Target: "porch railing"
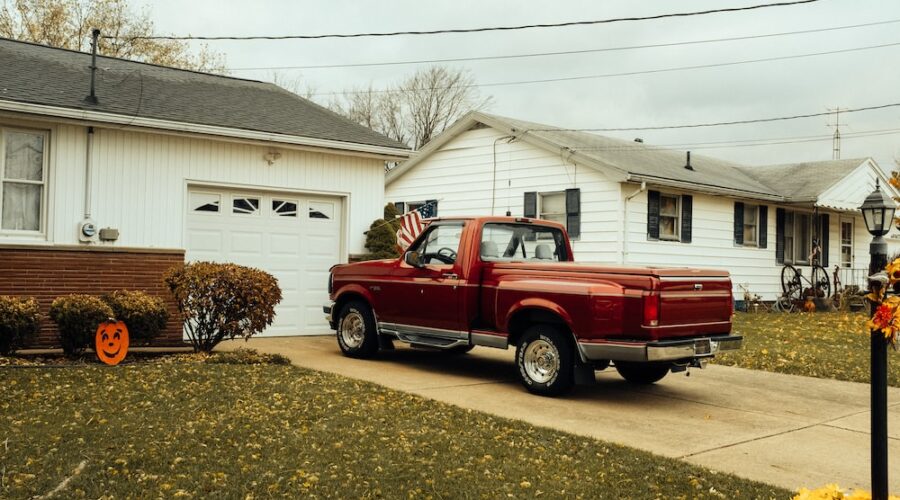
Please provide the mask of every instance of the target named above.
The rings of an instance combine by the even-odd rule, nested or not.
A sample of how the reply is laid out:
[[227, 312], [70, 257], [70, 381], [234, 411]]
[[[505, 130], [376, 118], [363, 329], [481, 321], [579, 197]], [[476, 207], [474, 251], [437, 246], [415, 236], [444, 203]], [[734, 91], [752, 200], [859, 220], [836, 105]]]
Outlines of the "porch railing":
[[[861, 290], [866, 290], [868, 286], [868, 269], [864, 268], [849, 268], [841, 267], [838, 274], [842, 287], [856, 286]], [[829, 277], [832, 281], [834, 278], [834, 269], [833, 265], [829, 271]]]

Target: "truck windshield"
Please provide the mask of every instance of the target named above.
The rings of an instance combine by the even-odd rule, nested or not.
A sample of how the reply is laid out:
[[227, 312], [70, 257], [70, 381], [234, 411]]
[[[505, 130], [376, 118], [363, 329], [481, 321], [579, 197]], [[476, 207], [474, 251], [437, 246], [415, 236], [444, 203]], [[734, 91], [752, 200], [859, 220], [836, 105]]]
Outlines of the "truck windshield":
[[480, 253], [482, 261], [542, 261], [551, 262], [568, 260], [565, 238], [561, 230], [550, 227], [532, 224], [496, 223], [488, 223], [483, 226]]

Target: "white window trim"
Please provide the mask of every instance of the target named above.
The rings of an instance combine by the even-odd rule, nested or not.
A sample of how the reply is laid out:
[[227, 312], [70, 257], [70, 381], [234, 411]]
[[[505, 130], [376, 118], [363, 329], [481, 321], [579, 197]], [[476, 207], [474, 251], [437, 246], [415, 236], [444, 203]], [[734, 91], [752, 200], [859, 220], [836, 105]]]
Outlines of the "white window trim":
[[[794, 214], [792, 241], [793, 239], [793, 255], [788, 256], [785, 248], [784, 263], [799, 266], [809, 266], [813, 264], [808, 258], [811, 251], [811, 245], [814, 232], [814, 214], [812, 211], [791, 209], [785, 209], [785, 217], [790, 213]], [[798, 251], [798, 247], [797, 243], [799, 240], [797, 232], [798, 228], [796, 216], [799, 214], [809, 217], [808, 233], [809, 239], [804, 245], [805, 250], [801, 254], [802, 260], [795, 259]], [[821, 264], [821, 253], [819, 259]]]
[[[668, 193], [660, 192], [659, 223], [659, 241], [676, 242], [681, 242], [681, 237], [682, 204], [682, 195], [680, 194]], [[668, 197], [676, 199], [674, 230], [674, 236], [663, 235], [662, 228], [662, 220], [663, 216], [662, 211], [662, 197]], [[667, 215], [664, 217], [672, 217]]]
[[544, 210], [544, 203], [543, 198], [546, 196], [562, 195], [563, 199], [563, 212], [553, 212], [548, 215], [553, 215], [562, 216], [563, 221], [562, 224], [568, 232], [568, 215], [566, 211], [566, 191], [548, 191], [546, 192], [537, 192], [537, 215], [539, 220], [550, 220], [543, 217], [548, 214]]
[[39, 184], [35, 181], [10, 180], [10, 182], [29, 184], [37, 184], [42, 185], [40, 209], [40, 227], [39, 231], [23, 230], [9, 230], [0, 228], [0, 236], [5, 237], [32, 239], [47, 239], [49, 223], [48, 193], [50, 186], [49, 166], [50, 162], [50, 130], [36, 129], [0, 124], [0, 212], [2, 212], [2, 187], [5, 180], [5, 132], [10, 131], [39, 135], [43, 137], [44, 150], [42, 160], [42, 180]]
[[[855, 238], [855, 222], [853, 218], [840, 217], [839, 222], [839, 232], [838, 236], [839, 240], [839, 257], [840, 261], [839, 263], [842, 268], [852, 268], [855, 256], [854, 246]], [[847, 266], [844, 266], [843, 255], [843, 248], [846, 246], [843, 241], [843, 226], [846, 222], [850, 224], [850, 242], [849, 246], [850, 250], [850, 260]]]

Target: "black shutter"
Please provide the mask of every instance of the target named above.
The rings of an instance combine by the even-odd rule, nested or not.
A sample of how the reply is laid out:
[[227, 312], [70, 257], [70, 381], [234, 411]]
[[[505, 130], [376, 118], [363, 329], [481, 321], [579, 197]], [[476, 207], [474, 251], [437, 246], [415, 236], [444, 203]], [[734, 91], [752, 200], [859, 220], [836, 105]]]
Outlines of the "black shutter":
[[758, 221], [758, 236], [759, 248], [767, 248], [767, 221], [768, 207], [764, 205], [759, 206]]
[[430, 217], [437, 217], [438, 215], [438, 200], [426, 200], [426, 204], [429, 208]]
[[525, 192], [524, 195], [524, 211], [523, 216], [527, 218], [537, 218], [537, 192]]
[[776, 208], [776, 262], [783, 265], [785, 258], [785, 245], [784, 241], [785, 225], [785, 210], [782, 208]]
[[652, 191], [648, 191], [647, 229], [648, 239], [653, 240], [659, 240], [659, 231], [660, 193], [657, 191]]
[[829, 263], [829, 214], [820, 214], [820, 221], [821, 235], [820, 240], [821, 252], [820, 259], [820, 265], [824, 267], [828, 267]]
[[682, 195], [681, 198], [682, 211], [681, 216], [681, 242], [686, 243], [690, 243], [692, 239], [692, 195]]
[[394, 202], [394, 206], [395, 206], [397, 210], [401, 215], [406, 213], [405, 207], [405, 203], [403, 202]]
[[566, 219], [567, 231], [570, 237], [580, 237], [580, 189], [576, 188], [572, 189], [566, 189], [565, 193], [566, 201]]
[[735, 245], [743, 245], [744, 241], [743, 235], [744, 215], [744, 203], [740, 202], [734, 202], [734, 208], [733, 227], [734, 241]]

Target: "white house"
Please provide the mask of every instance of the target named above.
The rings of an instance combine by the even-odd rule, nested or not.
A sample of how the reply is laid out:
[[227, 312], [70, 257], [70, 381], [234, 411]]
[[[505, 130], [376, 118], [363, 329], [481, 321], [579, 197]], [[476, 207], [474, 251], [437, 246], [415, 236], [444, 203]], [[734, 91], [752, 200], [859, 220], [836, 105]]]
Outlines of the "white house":
[[794, 264], [810, 277], [809, 254], [814, 237], [822, 243], [821, 264], [832, 274], [837, 264], [843, 284], [861, 284], [867, 267], [869, 237], [857, 208], [874, 187], [876, 178], [894, 195], [881, 168], [869, 158], [759, 167], [743, 166], [717, 159], [676, 151], [482, 113], [470, 113], [422, 149], [416, 156], [387, 173], [385, 197], [405, 210], [435, 199], [438, 216], [485, 214], [537, 217], [565, 223], [573, 239], [576, 260], [618, 264], [708, 267], [726, 269], [732, 273], [736, 298], [742, 300], [742, 286], [770, 301], [781, 294], [781, 275], [784, 263]]
[[[201, 260], [229, 261], [266, 269], [278, 278], [284, 297], [268, 335], [321, 333], [326, 327], [320, 307], [325, 300], [329, 266], [347, 260], [349, 254], [364, 252], [364, 230], [382, 213], [384, 163], [409, 157], [405, 146], [269, 83], [194, 72], [99, 56], [95, 76], [95, 103], [88, 97], [91, 85], [91, 55], [0, 38], [0, 279], [0, 294], [36, 295], [45, 306], [54, 296], [75, 292], [97, 294], [117, 288], [138, 288], [161, 294], [160, 273], [174, 262]], [[168, 336], [180, 339], [180, 329], [173, 323]], [[49, 324], [40, 343], [53, 342]]]

